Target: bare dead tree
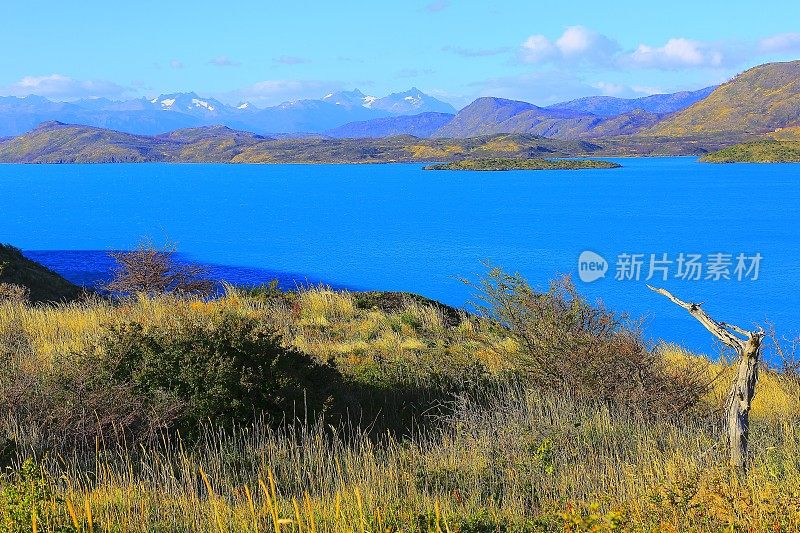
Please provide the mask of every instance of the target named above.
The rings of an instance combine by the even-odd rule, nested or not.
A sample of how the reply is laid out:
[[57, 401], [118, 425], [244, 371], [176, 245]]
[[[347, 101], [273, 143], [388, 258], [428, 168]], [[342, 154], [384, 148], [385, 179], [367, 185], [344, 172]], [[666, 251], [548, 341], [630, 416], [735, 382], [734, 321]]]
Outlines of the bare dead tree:
[[679, 299], [666, 290], [648, 285], [650, 289], [666, 297], [676, 304], [685, 309], [724, 344], [735, 350], [738, 356], [738, 366], [725, 404], [727, 437], [729, 448], [729, 464], [741, 473], [747, 470], [747, 454], [749, 434], [749, 412], [755, 392], [758, 375], [760, 353], [765, 332], [760, 326], [757, 331], [748, 331], [735, 325], [715, 321], [702, 308], [702, 303], [690, 303]]
[[112, 280], [104, 287], [111, 292], [128, 295], [135, 294], [144, 294], [151, 296], [160, 294], [207, 295], [214, 289], [213, 281], [203, 278], [207, 270], [202, 266], [178, 262], [175, 257], [176, 251], [174, 245], [168, 245], [161, 249], [157, 249], [151, 244], [143, 244], [136, 250], [108, 254], [119, 263]]
[[800, 381], [800, 337], [795, 338], [791, 338], [784, 336], [780, 338], [773, 323], [767, 322], [767, 338], [771, 341], [773, 352], [777, 357], [781, 364], [776, 369], [785, 377], [796, 381]]

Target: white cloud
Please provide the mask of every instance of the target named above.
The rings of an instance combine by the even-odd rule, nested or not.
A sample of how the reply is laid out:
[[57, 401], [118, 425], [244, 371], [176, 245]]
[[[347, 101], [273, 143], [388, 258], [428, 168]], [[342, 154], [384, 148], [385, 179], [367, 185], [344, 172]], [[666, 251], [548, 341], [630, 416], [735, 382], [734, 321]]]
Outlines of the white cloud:
[[549, 61], [572, 61], [585, 60], [601, 63], [605, 63], [610, 61], [619, 48], [618, 43], [610, 38], [583, 26], [572, 26], [565, 29], [561, 36], [553, 42], [543, 35], [538, 34], [530, 36], [521, 46], [521, 57], [523, 61], [530, 63], [537, 63]]
[[579, 26], [574, 26], [566, 29], [560, 38], [557, 39], [555, 44], [564, 55], [570, 56], [579, 54], [584, 52], [590, 48], [592, 38], [590, 33], [585, 27]]
[[543, 35], [531, 35], [522, 45], [521, 54], [523, 61], [531, 63], [539, 63], [550, 59], [556, 55], [557, 51], [556, 47]]
[[25, 96], [33, 94], [66, 101], [84, 98], [104, 97], [111, 98], [120, 97], [128, 93], [130, 89], [109, 81], [99, 80], [78, 80], [59, 74], [52, 74], [47, 76], [27, 76], [8, 86], [0, 88], [0, 93], [9, 96]]
[[180, 69], [184, 68], [184, 64], [180, 61], [174, 59], [170, 61], [170, 67], [174, 69]]
[[662, 47], [656, 47], [640, 44], [636, 50], [625, 57], [624, 61], [632, 66], [647, 68], [669, 69], [691, 67], [722, 67], [726, 58], [722, 50], [712, 44], [681, 38], [671, 38]]
[[641, 43], [634, 49], [624, 51], [616, 40], [584, 26], [570, 26], [557, 38], [552, 40], [541, 34], [531, 35], [519, 47], [519, 58], [525, 63], [550, 63], [556, 65], [567, 65], [579, 62], [602, 67], [631, 68], [649, 68], [667, 70], [691, 68], [719, 68], [736, 66], [752, 56], [759, 48], [763, 51], [785, 51], [800, 50], [800, 34], [783, 34], [762, 40], [760, 46], [739, 41], [716, 42], [693, 40], [681, 37], [670, 38], [662, 46]]
[[758, 47], [761, 52], [768, 53], [793, 53], [800, 52], [800, 33], [782, 33], [765, 38], [760, 41]]

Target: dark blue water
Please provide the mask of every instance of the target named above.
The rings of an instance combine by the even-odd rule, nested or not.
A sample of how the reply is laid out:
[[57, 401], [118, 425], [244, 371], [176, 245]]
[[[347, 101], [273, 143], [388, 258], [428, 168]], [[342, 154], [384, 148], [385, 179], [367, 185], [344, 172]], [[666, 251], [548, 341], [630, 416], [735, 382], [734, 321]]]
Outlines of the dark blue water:
[[[710, 165], [688, 158], [621, 159], [622, 170], [509, 172], [424, 172], [419, 165], [90, 165], [0, 166], [0, 241], [12, 243], [72, 278], [89, 283], [107, 268], [101, 254], [37, 254], [36, 250], [67, 251], [125, 249], [135, 247], [142, 238], [175, 241], [186, 258], [216, 266], [218, 275], [236, 282], [254, 283], [280, 277], [285, 285], [296, 280], [328, 283], [352, 288], [413, 291], [460, 307], [470, 299], [470, 290], [455, 278], [481, 274], [483, 259], [524, 274], [534, 285], [545, 288], [548, 280], [563, 272], [577, 275], [578, 257], [583, 250], [596, 251], [610, 263], [606, 277], [589, 284], [577, 281], [580, 290], [592, 299], [601, 298], [608, 306], [645, 317], [647, 334], [708, 352], [714, 348], [709, 335], [683, 311], [644, 287], [650, 253], [676, 260], [678, 253], [732, 254], [731, 280], [676, 280], [677, 266], [671, 265], [668, 281], [656, 281], [684, 299], [702, 301], [714, 317], [746, 327], [769, 319], [786, 335], [796, 335], [800, 326], [796, 311], [800, 306], [800, 167], [789, 165]], [[618, 254], [645, 254], [640, 280], [615, 281]], [[735, 281], [735, 254], [762, 255], [758, 280]]]

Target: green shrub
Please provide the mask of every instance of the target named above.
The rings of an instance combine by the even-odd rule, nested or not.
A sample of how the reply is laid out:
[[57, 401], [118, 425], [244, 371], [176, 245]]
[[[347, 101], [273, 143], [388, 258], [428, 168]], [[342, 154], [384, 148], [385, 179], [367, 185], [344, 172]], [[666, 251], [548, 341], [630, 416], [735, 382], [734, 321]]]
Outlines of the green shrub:
[[316, 411], [324, 409], [330, 401], [329, 395], [339, 376], [335, 370], [294, 349], [284, 347], [279, 336], [260, 321], [228, 311], [219, 311], [206, 322], [190, 317], [179, 317], [176, 326], [146, 330], [141, 324], [130, 323], [112, 328], [102, 344], [106, 358], [114, 363], [110, 373], [116, 383], [129, 383], [149, 407], [173, 403], [178, 411], [173, 427], [192, 432], [201, 421], [209, 420], [225, 428], [237, 423], [247, 423], [262, 414], [275, 421], [294, 411], [301, 416], [306, 407]]
[[[31, 459], [26, 459], [19, 470], [0, 479], [0, 520], [0, 533], [25, 533], [37, 530], [42, 531], [46, 529], [43, 525], [45, 514], [45, 505], [49, 504], [55, 497], [50, 483], [37, 463]], [[74, 532], [74, 528], [70, 526], [49, 524], [46, 530], [61, 533]], [[34, 523], [38, 524], [34, 530]]]
[[494, 267], [476, 286], [479, 291], [477, 309], [493, 323], [506, 330], [521, 349], [511, 354], [504, 354], [517, 373], [536, 386], [557, 391], [567, 391], [576, 398], [636, 406], [648, 412], [683, 413], [696, 404], [709, 388], [702, 369], [679, 368], [666, 362], [658, 351], [648, 349], [635, 325], [631, 325], [625, 315], [619, 315], [599, 304], [591, 305], [581, 297], [568, 277], [554, 281], [547, 292], [535, 291], [520, 274], [509, 274]]

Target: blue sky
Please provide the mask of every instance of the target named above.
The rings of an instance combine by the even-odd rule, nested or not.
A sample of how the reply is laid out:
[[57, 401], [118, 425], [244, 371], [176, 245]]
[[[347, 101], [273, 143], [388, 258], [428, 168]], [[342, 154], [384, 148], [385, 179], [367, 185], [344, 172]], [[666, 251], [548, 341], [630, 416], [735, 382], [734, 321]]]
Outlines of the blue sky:
[[690, 1], [657, 2], [602, 1], [584, 2], [519, 0], [473, 1], [445, 0], [289, 2], [239, 0], [234, 2], [161, 0], [117, 1], [84, 0], [80, 2], [3, 0], [0, 4], [0, 49], [0, 95], [40, 94], [59, 101], [92, 96], [121, 99], [190, 90], [231, 103], [247, 100], [263, 106], [297, 98], [320, 97], [333, 90], [355, 88], [379, 96], [414, 86], [460, 107], [485, 94], [546, 104], [596, 93], [627, 97], [701, 87], [722, 82], [749, 66], [769, 61], [800, 58], [800, 12], [795, 1], [773, 0], [766, 8], [753, 1], [714, 2]]

